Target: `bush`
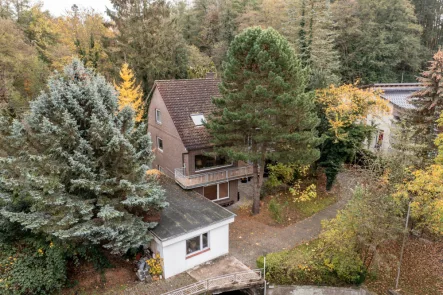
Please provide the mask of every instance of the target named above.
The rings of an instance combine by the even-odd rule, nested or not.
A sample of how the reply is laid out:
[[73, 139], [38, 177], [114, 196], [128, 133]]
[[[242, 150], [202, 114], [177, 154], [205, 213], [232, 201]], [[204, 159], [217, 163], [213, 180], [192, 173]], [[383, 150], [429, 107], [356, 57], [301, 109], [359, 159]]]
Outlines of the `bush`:
[[0, 244], [0, 294], [50, 294], [61, 289], [65, 283], [67, 278], [66, 267], [66, 257], [63, 248], [53, 243], [40, 238], [28, 238], [20, 243], [10, 244], [4, 243]]
[[[363, 269], [353, 258], [344, 257], [340, 268], [332, 268], [328, 261], [324, 261], [319, 251], [319, 240], [306, 244], [304, 244], [290, 250], [268, 254], [266, 257], [266, 279], [273, 284], [286, 285], [300, 285], [304, 284], [325, 285], [338, 286], [350, 284], [359, 284], [364, 280], [365, 276]], [[257, 259], [257, 266], [262, 269], [264, 265], [264, 257], [262, 256]]]
[[283, 207], [274, 197], [269, 203], [268, 208], [271, 214], [271, 217], [278, 223], [282, 223], [283, 221]]

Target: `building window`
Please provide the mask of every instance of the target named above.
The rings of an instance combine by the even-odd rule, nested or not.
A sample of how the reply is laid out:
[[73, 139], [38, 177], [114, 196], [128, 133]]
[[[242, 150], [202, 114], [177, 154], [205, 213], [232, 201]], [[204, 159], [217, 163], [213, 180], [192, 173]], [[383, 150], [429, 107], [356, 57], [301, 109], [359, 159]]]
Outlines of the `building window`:
[[379, 130], [377, 133], [375, 140], [375, 149], [380, 149], [383, 143], [384, 133], [384, 131], [383, 130]]
[[228, 162], [225, 157], [220, 156], [214, 157], [212, 157], [204, 155], [196, 155], [195, 158], [195, 169], [196, 171], [200, 170], [216, 168], [222, 166], [232, 165], [232, 162]]
[[163, 152], [163, 140], [159, 137], [157, 137], [157, 148], [161, 151]]
[[209, 244], [208, 233], [205, 233], [199, 236], [186, 240], [186, 256], [190, 256], [199, 252], [209, 249]]
[[224, 182], [226, 183], [221, 183], [214, 185], [203, 187], [203, 195], [210, 200], [214, 201], [226, 199], [230, 198], [229, 193], [229, 182]]
[[195, 126], [201, 126], [206, 122], [205, 118], [203, 114], [195, 114], [191, 115], [191, 117]]
[[161, 113], [159, 109], [155, 109], [155, 117], [157, 124], [161, 124], [162, 123], [161, 118]]

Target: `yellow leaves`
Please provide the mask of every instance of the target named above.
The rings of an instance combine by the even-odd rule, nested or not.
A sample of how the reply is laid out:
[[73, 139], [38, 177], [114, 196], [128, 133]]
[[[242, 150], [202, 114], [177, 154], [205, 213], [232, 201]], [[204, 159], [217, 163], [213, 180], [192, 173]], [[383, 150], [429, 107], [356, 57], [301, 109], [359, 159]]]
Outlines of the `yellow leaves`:
[[294, 196], [294, 202], [304, 202], [312, 200], [316, 198], [317, 198], [317, 188], [315, 184], [310, 185], [304, 190], [301, 189], [301, 181], [297, 180], [295, 184], [289, 189], [290, 193]]
[[153, 258], [146, 260], [146, 262], [150, 268], [149, 271], [150, 274], [154, 276], [157, 276], [162, 274], [163, 272], [162, 266], [163, 260], [158, 253], [156, 254], [155, 254]]
[[432, 232], [436, 234], [443, 235], [443, 166], [441, 165], [435, 164], [423, 170], [419, 170], [412, 172], [413, 179], [398, 186], [394, 197], [398, 202], [411, 201], [411, 215], [418, 220], [420, 220], [421, 226], [427, 227]]
[[121, 69], [120, 74], [122, 81], [120, 85], [114, 84], [115, 88], [119, 93], [119, 110], [123, 109], [124, 107], [129, 106], [135, 110], [136, 114], [135, 122], [141, 122], [143, 115], [143, 93], [140, 86], [136, 84], [134, 74], [127, 63], [124, 63]]
[[323, 106], [326, 117], [330, 125], [330, 129], [338, 139], [343, 139], [347, 134], [342, 130], [345, 128], [355, 123], [366, 123], [367, 115], [380, 116], [390, 111], [387, 103], [381, 96], [381, 92], [368, 89], [360, 89], [352, 85], [345, 85], [338, 87], [331, 85], [329, 88], [316, 91], [317, 101]]

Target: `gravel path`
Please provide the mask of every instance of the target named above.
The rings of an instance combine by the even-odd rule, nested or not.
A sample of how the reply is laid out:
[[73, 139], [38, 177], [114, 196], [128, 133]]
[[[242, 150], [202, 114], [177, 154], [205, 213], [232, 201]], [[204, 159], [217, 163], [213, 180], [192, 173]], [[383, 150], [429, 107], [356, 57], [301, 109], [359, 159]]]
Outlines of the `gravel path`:
[[[337, 179], [337, 184], [339, 187], [339, 201], [327, 208], [302, 221], [284, 228], [273, 227], [256, 221], [244, 216], [238, 216], [230, 228], [230, 254], [234, 256], [247, 265], [252, 268], [256, 268], [256, 260], [260, 255], [292, 248], [297, 245], [315, 238], [321, 233], [321, 220], [330, 219], [336, 216], [338, 210], [343, 208], [352, 195], [352, 191], [358, 183], [355, 172], [351, 171], [347, 171], [340, 174]], [[243, 195], [242, 205], [248, 204], [248, 198]], [[238, 207], [228, 208], [235, 211], [239, 208]]]

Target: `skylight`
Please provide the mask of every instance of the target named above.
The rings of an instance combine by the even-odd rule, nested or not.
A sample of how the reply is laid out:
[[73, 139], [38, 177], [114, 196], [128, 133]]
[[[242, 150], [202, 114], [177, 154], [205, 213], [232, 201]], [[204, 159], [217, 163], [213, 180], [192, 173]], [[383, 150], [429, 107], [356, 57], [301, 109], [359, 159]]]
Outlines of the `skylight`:
[[203, 114], [194, 114], [192, 115], [191, 116], [191, 117], [196, 127], [197, 126], [201, 126], [206, 122], [205, 118]]

